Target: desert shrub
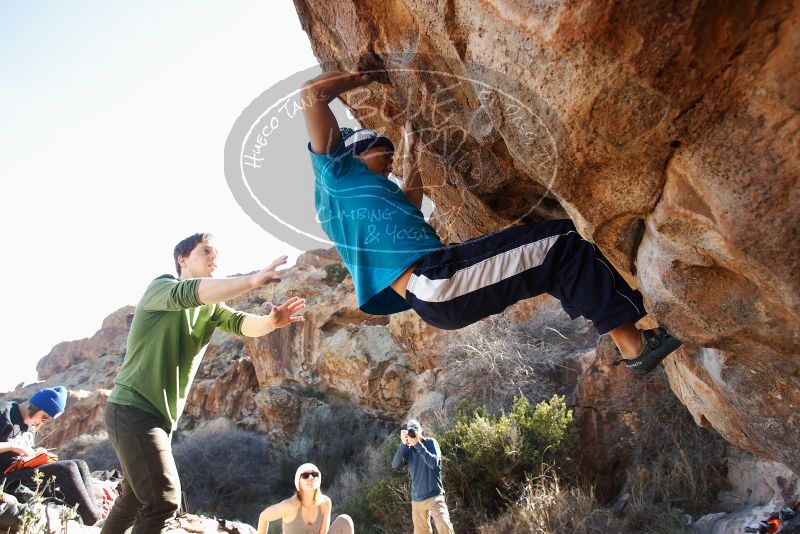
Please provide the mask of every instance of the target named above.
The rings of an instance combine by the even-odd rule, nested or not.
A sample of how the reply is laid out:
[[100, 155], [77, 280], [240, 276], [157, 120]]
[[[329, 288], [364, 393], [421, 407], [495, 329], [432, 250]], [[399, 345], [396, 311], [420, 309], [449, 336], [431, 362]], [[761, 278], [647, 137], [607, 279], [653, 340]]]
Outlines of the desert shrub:
[[397, 435], [393, 434], [384, 439], [382, 445], [368, 448], [352, 458], [346, 467], [340, 469], [339, 475], [328, 493], [334, 504], [334, 513], [346, 513], [352, 517], [359, 532], [385, 532], [410, 531], [410, 481], [405, 471], [392, 471], [391, 466], [391, 459], [398, 445]]
[[648, 399], [643, 408], [634, 418], [632, 425], [635, 436], [634, 463], [628, 470], [628, 481], [625, 491], [628, 500], [623, 510], [624, 530], [628, 532], [688, 532], [686, 515], [697, 516], [713, 511], [717, 505], [715, 496], [726, 487], [724, 460], [727, 444], [715, 432], [697, 426], [688, 411], [671, 392], [667, 391], [656, 397]]
[[232, 427], [224, 428], [215, 425], [184, 433], [173, 445], [173, 452], [180, 475], [182, 488], [186, 492], [191, 513], [255, 523], [260, 512], [273, 497], [266, 489], [278, 487], [274, 480], [273, 472], [267, 464], [268, 442], [264, 436]]
[[358, 532], [409, 532], [413, 530], [413, 526], [411, 522], [411, 484], [407, 475], [400, 476], [390, 473], [384, 478], [380, 478], [372, 482], [364, 482], [357, 485], [349, 496], [343, 499], [338, 507], [338, 513], [346, 514], [353, 518], [353, 523], [357, 525]]
[[596, 499], [591, 489], [563, 486], [558, 476], [551, 471], [534, 479], [530, 478], [523, 484], [519, 499], [497, 517], [481, 525], [478, 529], [479, 534], [487, 534], [499, 532], [506, 534], [581, 534], [619, 532], [619, 522], [609, 512], [602, 509]]
[[551, 465], [556, 470], [572, 472], [573, 462], [568, 454], [574, 439], [571, 410], [567, 409], [563, 397], [555, 396], [548, 401], [543, 401], [534, 406], [524, 397], [515, 398], [511, 412], [492, 416], [482, 407], [462, 406], [452, 428], [442, 433], [440, 441], [444, 459], [445, 483], [452, 494], [474, 513], [492, 515], [500, 511], [509, 502], [504, 495], [513, 495], [514, 489], [529, 476], [539, 473], [543, 464]]
[[413, 530], [411, 519], [410, 486], [410, 481], [407, 476], [402, 477], [393, 477], [381, 480], [366, 489], [366, 499], [367, 505], [376, 525], [381, 525], [385, 532], [407, 532]]
[[521, 452], [523, 469], [527, 472], [537, 469], [541, 464], [556, 465], [562, 473], [573, 466], [569, 454], [575, 439], [572, 411], [567, 409], [564, 396], [553, 396], [549, 401], [537, 403], [532, 409], [527, 397], [519, 397], [514, 400], [510, 416], [517, 425], [522, 436], [522, 442], [523, 448]]
[[598, 502], [592, 489], [572, 484], [564, 485], [552, 471], [533, 479], [528, 479], [523, 486], [518, 499], [495, 518], [480, 525], [477, 531], [481, 534], [500, 532], [507, 534], [604, 534], [610, 532], [622, 534], [684, 534], [690, 531], [685, 518], [681, 511], [650, 502], [626, 511], [622, 514], [615, 514]]
[[[382, 437], [386, 435], [389, 424], [386, 420], [381, 419], [364, 412], [352, 403], [337, 399], [332, 399], [329, 404], [323, 404], [305, 417], [297, 435], [302, 438], [289, 448], [290, 456], [294, 466], [291, 470], [292, 477], [297, 465], [306, 462], [313, 462], [323, 472], [323, 489], [337, 478], [339, 471], [345, 464], [344, 459], [353, 459], [363, 451], [376, 446]], [[288, 487], [294, 486], [291, 480]]]
[[482, 534], [501, 532], [505, 534], [603, 534], [611, 532], [622, 534], [685, 534], [691, 531], [681, 511], [651, 503], [628, 510], [623, 514], [615, 514], [598, 502], [591, 488], [585, 489], [579, 486], [561, 484], [559, 480], [550, 476], [543, 476], [536, 480], [528, 481], [522, 489], [519, 499], [494, 518], [481, 524], [476, 531]]
[[60, 458], [65, 459], [80, 459], [85, 460], [91, 471], [120, 470], [119, 462], [113, 447], [108, 437], [107, 433], [103, 431], [93, 434], [88, 434], [77, 437], [71, 440], [59, 448], [57, 452]]
[[323, 282], [332, 287], [339, 285], [347, 276], [349, 272], [345, 266], [341, 263], [332, 263], [324, 267], [326, 275]]
[[555, 302], [544, 302], [532, 320], [520, 322], [507, 313], [496, 315], [451, 334], [447, 344], [448, 348], [439, 361], [442, 383], [452, 389], [455, 397], [469, 400], [494, 410], [509, 408], [512, 398], [522, 395], [536, 402], [547, 399], [562, 389], [559, 376], [566, 360], [577, 352], [595, 345], [598, 336], [584, 319], [571, 321]]
[[409, 532], [413, 530], [411, 518], [410, 487], [410, 481], [407, 476], [389, 475], [385, 478], [381, 478], [371, 483], [363, 483], [358, 485], [350, 496], [344, 499], [339, 507], [338, 513], [345, 513], [351, 516], [359, 532], [389, 533], [394, 532]]

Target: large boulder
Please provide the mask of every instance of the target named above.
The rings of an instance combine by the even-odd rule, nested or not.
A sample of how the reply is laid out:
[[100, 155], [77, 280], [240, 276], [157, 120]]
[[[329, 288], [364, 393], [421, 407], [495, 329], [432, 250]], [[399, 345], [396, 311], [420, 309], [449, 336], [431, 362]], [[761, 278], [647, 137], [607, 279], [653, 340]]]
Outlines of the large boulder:
[[300, 20], [321, 63], [327, 67], [387, 69], [366, 91], [343, 98], [361, 122], [398, 140], [406, 118], [420, 131], [422, 147], [417, 157], [428, 195], [435, 201], [439, 226], [448, 239], [466, 239], [518, 220], [568, 216], [645, 295], [649, 313], [687, 343], [667, 367], [671, 386], [700, 424], [712, 426], [732, 443], [800, 471], [800, 427], [796, 416], [800, 398], [800, 281], [800, 209], [800, 91], [799, 3], [779, 0], [727, 2], [612, 2], [593, 0], [541, 2], [458, 0], [330, 1], [295, 0]]

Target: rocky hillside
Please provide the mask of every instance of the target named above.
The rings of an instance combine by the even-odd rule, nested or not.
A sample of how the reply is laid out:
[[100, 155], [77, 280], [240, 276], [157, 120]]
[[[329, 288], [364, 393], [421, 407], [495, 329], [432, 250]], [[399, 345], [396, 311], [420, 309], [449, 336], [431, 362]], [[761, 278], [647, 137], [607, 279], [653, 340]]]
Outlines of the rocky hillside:
[[361, 122], [398, 139], [403, 123], [411, 118], [424, 146], [417, 156], [427, 193], [437, 205], [437, 217], [448, 236], [460, 240], [493, 230], [520, 218], [546, 218], [566, 213], [644, 294], [652, 317], [688, 343], [666, 363], [670, 386], [701, 426], [712, 427], [732, 444], [800, 471], [800, 359], [800, 281], [800, 209], [800, 101], [798, 65], [800, 61], [800, 3], [781, 0], [642, 2], [589, 0], [542, 2], [455, 0], [330, 1], [295, 0], [300, 20], [325, 68], [375, 69], [377, 82], [348, 103]]
[[[305, 322], [261, 339], [236, 338], [216, 332], [194, 384], [181, 427], [185, 431], [219, 422], [222, 428], [230, 424], [268, 436], [272, 458], [262, 460], [275, 467], [287, 459], [324, 454], [326, 439], [313, 433], [335, 422], [345, 432], [355, 431], [374, 436], [390, 435], [404, 417], [412, 415], [431, 422], [446, 419], [462, 400], [480, 400], [496, 407], [507, 406], [510, 397], [521, 392], [535, 401], [556, 392], [565, 393], [574, 408], [581, 446], [575, 453], [579, 457], [582, 476], [595, 484], [599, 496], [606, 501], [629, 499], [631, 469], [649, 452], [640, 449], [648, 429], [642, 424], [647, 410], [663, 410], [662, 426], [675, 425], [675, 410], [660, 404], [670, 395], [665, 373], [659, 372], [645, 380], [636, 379], [620, 365], [608, 339], [600, 340], [585, 321], [570, 321], [551, 297], [541, 298], [514, 306], [501, 316], [465, 331], [446, 333], [427, 328], [413, 313], [398, 314], [390, 319], [364, 315], [357, 310], [351, 280], [331, 250], [303, 254], [279, 284], [249, 293], [231, 305], [250, 312], [267, 312], [271, 302], [299, 294], [309, 301]], [[102, 418], [105, 402], [125, 353], [125, 339], [134, 309], [128, 305], [111, 314], [93, 337], [59, 344], [37, 365], [42, 381], [2, 396], [24, 400], [40, 387], [64, 384], [70, 389], [69, 410], [50, 428], [45, 444], [54, 448], [89, 437], [92, 444], [104, 439]], [[736, 526], [797, 499], [800, 482], [786, 467], [704, 439], [701, 445], [714, 448], [705, 457], [720, 468], [723, 516], [704, 520], [709, 529]], [[533, 360], [519, 352], [534, 350]]]

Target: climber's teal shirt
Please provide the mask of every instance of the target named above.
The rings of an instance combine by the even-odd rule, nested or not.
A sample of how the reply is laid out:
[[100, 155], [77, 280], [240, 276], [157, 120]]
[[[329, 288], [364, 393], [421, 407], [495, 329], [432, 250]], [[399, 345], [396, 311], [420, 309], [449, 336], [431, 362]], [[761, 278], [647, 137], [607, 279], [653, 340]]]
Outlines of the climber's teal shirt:
[[164, 275], [152, 281], [137, 306], [127, 341], [127, 351], [123, 365], [115, 381], [115, 386], [109, 397], [110, 402], [132, 406], [161, 417], [169, 428], [174, 429], [183, 410], [190, 387], [212, 334], [217, 327], [231, 334], [241, 335], [241, 326], [246, 314], [231, 309], [223, 303], [203, 304], [198, 297], [199, 278], [180, 281], [171, 275]]
[[404, 271], [422, 257], [443, 247], [435, 231], [424, 219], [422, 212], [408, 200], [406, 196], [394, 182], [369, 170], [365, 164], [350, 154], [341, 141], [333, 154], [316, 154], [309, 148], [316, 179], [315, 203], [318, 219], [324, 231], [333, 242], [352, 277], [360, 309], [366, 313], [384, 315], [406, 310], [411, 308], [390, 286]]

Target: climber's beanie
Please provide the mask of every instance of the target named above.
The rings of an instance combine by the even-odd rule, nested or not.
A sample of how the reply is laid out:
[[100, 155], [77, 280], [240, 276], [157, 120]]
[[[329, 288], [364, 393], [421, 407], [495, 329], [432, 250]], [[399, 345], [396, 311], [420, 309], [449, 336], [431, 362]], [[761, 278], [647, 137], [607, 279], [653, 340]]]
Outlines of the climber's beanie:
[[378, 146], [383, 146], [394, 152], [395, 149], [393, 143], [387, 138], [375, 131], [367, 128], [356, 130], [349, 128], [340, 128], [341, 136], [346, 150], [354, 155], [357, 155], [371, 148]]

